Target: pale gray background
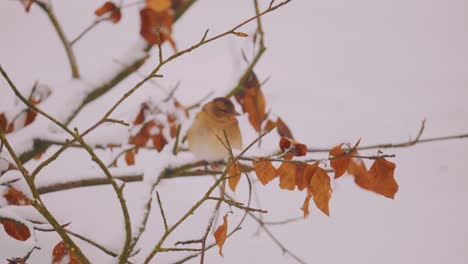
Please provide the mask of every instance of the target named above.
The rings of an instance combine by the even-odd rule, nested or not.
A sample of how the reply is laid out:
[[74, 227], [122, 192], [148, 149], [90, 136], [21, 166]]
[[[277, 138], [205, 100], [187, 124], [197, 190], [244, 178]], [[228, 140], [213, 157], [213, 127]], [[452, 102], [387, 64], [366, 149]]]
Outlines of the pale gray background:
[[[267, 52], [256, 69], [260, 79], [271, 78], [264, 88], [269, 107], [287, 122], [298, 139], [312, 147], [332, 146], [343, 141], [353, 142], [361, 136], [363, 144], [405, 141], [416, 134], [422, 119], [427, 118], [427, 128], [423, 137], [449, 135], [467, 132], [468, 36], [468, 2], [463, 0], [337, 0], [317, 1], [296, 0], [264, 18]], [[468, 193], [467, 156], [468, 139], [420, 145], [406, 149], [385, 151], [397, 155], [395, 173], [400, 189], [393, 201], [360, 189], [346, 176], [335, 183], [331, 206], [331, 216], [327, 217], [311, 206], [311, 216], [306, 220], [272, 229], [286, 246], [309, 263], [468, 263]], [[70, 70], [63, 49], [45, 15], [35, 6], [28, 15], [16, 1], [2, 0], [0, 4], [0, 62], [23, 91], [28, 91], [35, 80], [49, 81], [66, 80]], [[240, 48], [245, 48], [250, 56], [251, 40], [228, 37], [170, 63], [162, 72], [166, 86], [182, 81], [177, 97], [188, 105], [209, 90], [215, 90], [220, 96], [230, 89], [245, 66], [240, 55]], [[112, 245], [120, 237], [121, 225], [118, 206], [109, 188], [98, 187], [45, 196], [45, 202], [63, 221], [72, 221], [74, 229]], [[77, 44], [75, 49], [83, 75], [100, 72], [138, 38], [139, 22], [136, 7], [124, 11], [122, 23], [101, 25]], [[212, 34], [223, 31], [253, 15], [253, 6], [250, 0], [201, 0], [174, 27], [174, 37], [181, 49], [199, 40], [207, 27]], [[248, 220], [244, 229], [226, 242], [223, 259], [214, 250], [208, 253], [208, 263], [295, 263], [263, 234], [255, 236], [257, 225]], [[165, 201], [169, 220], [174, 221], [204, 192], [209, 180], [201, 179], [167, 181], [159, 187]], [[304, 194], [278, 190], [276, 181], [265, 187], [258, 187], [263, 208], [269, 210], [268, 219], [278, 220], [299, 215]], [[93, 12], [103, 1], [70, 1], [53, 1], [57, 14], [68, 36], [74, 37], [93, 20]], [[110, 98], [91, 104], [77, 119], [75, 125], [85, 127], [95, 121], [102, 111], [140, 79], [134, 75], [113, 90]], [[85, 168], [92, 165], [86, 155], [79, 152], [64, 157], [41, 177], [58, 177], [72, 167]], [[200, 235], [206, 227], [206, 217], [211, 211], [211, 205], [201, 209], [190, 223], [174, 234], [175, 239], [193, 239]], [[52, 245], [58, 241], [57, 235], [41, 234], [38, 238], [44, 242], [42, 251], [35, 253], [31, 263], [48, 263]], [[126, 195], [134, 214], [139, 213], [142, 193], [140, 184], [128, 184]], [[19, 243], [9, 241], [0, 233], [0, 260], [12, 256], [13, 252], [21, 252]], [[147, 85], [119, 109], [121, 113], [150, 94], [159, 94], [154, 87]], [[154, 214], [146, 241], [151, 245], [159, 239], [161, 225], [159, 214]], [[13, 98], [5, 82], [0, 80], [0, 105]], [[106, 263], [109, 258], [85, 246], [94, 257], [94, 263]], [[242, 127], [248, 141], [254, 136], [252, 130], [243, 118]], [[174, 260], [177, 256], [160, 254], [157, 258], [162, 264]], [[147, 73], [157, 61], [155, 55], [141, 71]], [[239, 197], [245, 197], [246, 182], [240, 184]], [[242, 31], [253, 33], [253, 24]], [[152, 162], [158, 159], [153, 153]]]

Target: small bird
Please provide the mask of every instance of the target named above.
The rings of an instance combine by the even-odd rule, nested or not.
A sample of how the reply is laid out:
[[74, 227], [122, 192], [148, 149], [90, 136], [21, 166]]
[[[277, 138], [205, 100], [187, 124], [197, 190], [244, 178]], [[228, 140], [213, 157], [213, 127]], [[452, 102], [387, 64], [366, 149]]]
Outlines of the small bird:
[[189, 149], [197, 158], [207, 161], [218, 161], [229, 157], [229, 153], [225, 146], [220, 141], [220, 139], [227, 145], [225, 141], [224, 131], [225, 131], [229, 142], [232, 148], [238, 149], [242, 149], [242, 138], [236, 116], [240, 114], [236, 112], [233, 103], [228, 99], [223, 97], [219, 97], [206, 104], [196, 116], [194, 121], [187, 134], [187, 138]]

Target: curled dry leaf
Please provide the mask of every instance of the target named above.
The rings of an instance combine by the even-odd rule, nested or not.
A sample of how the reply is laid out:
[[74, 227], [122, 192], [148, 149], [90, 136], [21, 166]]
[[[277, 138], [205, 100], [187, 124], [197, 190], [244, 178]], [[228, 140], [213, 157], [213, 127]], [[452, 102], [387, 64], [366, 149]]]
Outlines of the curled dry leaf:
[[30, 109], [29, 108], [26, 112], [26, 117], [25, 121], [24, 126], [26, 126], [32, 123], [35, 119], [37, 115], [37, 112]]
[[351, 161], [351, 159], [350, 155], [346, 155], [347, 153], [346, 151], [341, 148], [343, 144], [339, 144], [330, 150], [329, 155], [334, 158], [330, 161], [330, 166], [334, 169], [335, 173], [335, 179], [341, 176], [346, 172]]
[[147, 113], [148, 113], [149, 107], [147, 103], [142, 103], [140, 109], [140, 110], [133, 122], [134, 125], [138, 125], [143, 123], [145, 121]]
[[167, 10], [171, 8], [172, 5], [171, 0], [146, 0], [146, 6], [156, 12], [162, 12]]
[[236, 100], [242, 107], [243, 113], [248, 113], [248, 117], [249, 121], [252, 126], [257, 132], [260, 131], [262, 123], [266, 118], [266, 104], [265, 99], [258, 80], [253, 70], [250, 75], [247, 79], [243, 85], [242, 89], [238, 91], [235, 95]]
[[279, 116], [276, 122], [269, 119], [266, 122], [264, 130], [266, 131], [272, 128], [276, 127], [277, 129], [277, 131], [280, 136], [280, 137], [284, 137], [292, 139], [294, 139], [294, 138], [289, 128]]
[[218, 227], [214, 233], [215, 241], [219, 248], [219, 253], [222, 257], [223, 256], [222, 249], [227, 236], [228, 219], [227, 218], [228, 215], [226, 213], [223, 218], [223, 224]]
[[2, 220], [1, 219], [0, 224], [2, 224], [5, 231], [8, 235], [18, 240], [23, 241], [27, 240], [31, 235], [30, 231], [27, 226], [21, 223], [11, 220]]
[[230, 188], [234, 193], [236, 189], [239, 182], [241, 178], [241, 173], [240, 164], [237, 162], [233, 164], [229, 167], [228, 174], [230, 176], [228, 180], [228, 184]]
[[134, 149], [127, 151], [125, 154], [125, 160], [128, 166], [131, 166], [135, 164], [135, 154], [133, 150]]
[[11, 186], [10, 186], [7, 191], [3, 194], [4, 199], [5, 198], [9, 205], [15, 205], [19, 206], [30, 205], [30, 201], [24, 194], [24, 193]]
[[166, 139], [162, 133], [157, 134], [152, 136], [151, 137], [153, 145], [154, 148], [159, 152], [161, 152], [165, 146], [168, 143]]
[[70, 251], [63, 240], [54, 247], [52, 255], [52, 264], [56, 264], [63, 263], [63, 260], [69, 258], [69, 260], [66, 264], [80, 264], [80, 263], [73, 251]]
[[154, 121], [151, 121], [143, 125], [139, 132], [133, 137], [129, 140], [129, 143], [140, 147], [145, 147], [150, 138], [150, 133], [152, 129], [156, 124]]
[[280, 139], [279, 146], [282, 152], [285, 152], [286, 151], [291, 147], [292, 141], [291, 139], [284, 137], [283, 137]]
[[277, 170], [268, 159], [264, 158], [256, 158], [253, 162], [254, 169], [256, 173], [257, 177], [262, 184], [265, 185], [278, 176], [278, 174]]
[[377, 158], [374, 162], [368, 172], [362, 160], [352, 160], [348, 169], [348, 173], [354, 176], [356, 184], [362, 188], [368, 190], [375, 192], [389, 198], [393, 199], [399, 187], [394, 177], [394, 171], [396, 167], [395, 163], [388, 161], [383, 158]]
[[281, 137], [279, 145], [282, 152], [289, 151], [289, 153], [291, 153], [295, 156], [305, 156], [307, 153], [307, 146], [292, 139], [285, 137]]
[[121, 11], [119, 7], [117, 5], [110, 1], [106, 1], [101, 7], [96, 10], [95, 11], [95, 15], [99, 17], [100, 17], [106, 14], [109, 14], [109, 19], [114, 23], [116, 23], [120, 21], [121, 19]]
[[277, 120], [275, 123], [275, 124], [277, 128], [278, 134], [282, 137], [287, 137], [293, 139], [295, 139], [294, 138], [289, 128], [279, 116]]

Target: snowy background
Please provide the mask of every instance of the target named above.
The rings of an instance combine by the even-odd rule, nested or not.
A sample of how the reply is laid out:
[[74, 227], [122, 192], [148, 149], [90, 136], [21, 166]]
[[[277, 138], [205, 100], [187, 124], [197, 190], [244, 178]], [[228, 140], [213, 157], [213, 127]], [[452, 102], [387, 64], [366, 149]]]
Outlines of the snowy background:
[[[267, 50], [256, 69], [260, 80], [272, 76], [263, 88], [269, 108], [287, 122], [296, 138], [312, 147], [328, 147], [362, 138], [362, 145], [405, 141], [416, 135], [422, 119], [428, 120], [423, 138], [468, 133], [468, 2], [461, 0], [343, 0], [315, 1], [295, 0], [286, 6], [263, 18]], [[306, 220], [271, 228], [286, 247], [309, 263], [468, 263], [468, 210], [467, 139], [418, 145], [405, 149], [385, 150], [387, 154], [396, 154], [396, 178], [400, 186], [394, 201], [357, 188], [350, 176], [335, 182], [329, 218], [311, 206], [311, 214]], [[66, 83], [70, 75], [65, 53], [46, 16], [35, 6], [28, 15], [16, 0], [0, 0], [0, 62], [20, 89], [27, 94], [36, 79], [49, 84]], [[188, 106], [210, 91], [222, 96], [233, 87], [246, 66], [240, 54], [242, 47], [251, 58], [251, 40], [232, 36], [205, 46], [168, 64], [161, 72], [165, 77], [159, 83], [168, 88], [181, 81], [176, 97]], [[64, 222], [72, 222], [71, 228], [93, 238], [117, 251], [120, 247], [123, 230], [119, 206], [110, 187], [91, 187], [44, 195], [45, 204]], [[138, 8], [129, 8], [123, 14], [123, 20], [117, 25], [104, 23], [87, 35], [74, 47], [83, 78], [92, 84], [139, 39]], [[187, 47], [200, 39], [206, 29], [210, 27], [210, 35], [222, 32], [255, 14], [251, 0], [199, 0], [174, 27], [174, 36], [179, 48]], [[263, 232], [256, 236], [257, 224], [249, 219], [242, 230], [226, 241], [223, 258], [214, 250], [209, 251], [207, 263], [296, 263], [291, 257], [282, 255], [281, 251]], [[210, 177], [164, 181], [158, 188], [166, 208], [168, 220], [174, 222], [204, 193], [211, 182]], [[305, 193], [280, 191], [275, 180], [266, 187], [257, 186], [262, 208], [268, 210], [267, 220], [279, 220], [302, 215], [300, 209]], [[57, 16], [69, 37], [73, 38], [94, 20], [93, 12], [103, 1], [82, 0], [78, 1], [53, 1]], [[95, 166], [84, 151], [70, 151], [39, 175], [39, 181], [85, 174]], [[126, 91], [142, 78], [133, 74], [102, 99], [87, 106], [72, 124], [83, 129], [92, 124]], [[204, 231], [214, 203], [208, 203], [173, 234], [167, 245], [179, 240], [199, 238]], [[116, 117], [131, 116], [143, 99], [165, 96], [158, 87], [147, 84], [117, 110]], [[147, 187], [142, 183], [127, 184], [125, 195], [137, 224]], [[30, 263], [49, 263], [52, 248], [59, 240], [57, 235], [39, 233], [42, 249], [34, 253]], [[0, 229], [0, 259], [24, 254], [21, 243], [8, 238]], [[143, 242], [150, 246], [158, 241], [163, 229], [156, 206]], [[14, 105], [14, 97], [5, 81], [0, 79], [0, 112]], [[93, 248], [82, 246], [92, 257], [93, 263], [108, 263], [110, 259]], [[255, 137], [254, 131], [242, 116], [241, 127], [246, 143]], [[163, 163], [156, 153], [139, 157], [137, 164]], [[179, 259], [181, 255], [160, 253], [153, 262], [166, 263]], [[148, 73], [158, 61], [153, 55], [140, 72]], [[245, 200], [247, 184], [242, 180], [236, 197]], [[265, 142], [275, 147], [277, 136], [272, 134]], [[247, 33], [255, 31], [254, 23], [241, 30]], [[233, 224], [242, 213], [238, 211], [231, 219]], [[110, 158], [111, 154], [106, 152], [100, 155]], [[165, 55], [172, 50], [165, 46]]]

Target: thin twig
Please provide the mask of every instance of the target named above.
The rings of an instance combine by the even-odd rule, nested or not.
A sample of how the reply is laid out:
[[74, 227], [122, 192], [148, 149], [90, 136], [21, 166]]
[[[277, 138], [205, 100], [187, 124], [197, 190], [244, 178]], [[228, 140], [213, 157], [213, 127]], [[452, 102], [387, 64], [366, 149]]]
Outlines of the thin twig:
[[72, 73], [73, 78], [79, 79], [80, 75], [75, 55], [72, 48], [70, 43], [65, 34], [61, 26], [52, 9], [49, 5], [36, 1], [36, 2], [41, 9], [46, 13], [54, 28], [61, 41], [61, 42], [65, 49], [68, 58]]
[[70, 42], [70, 46], [73, 46], [77, 42], [86, 34], [91, 30], [97, 26], [99, 24], [104, 21], [109, 20], [109, 17], [105, 17], [97, 19], [87, 27], [76, 37], [72, 40]]
[[164, 211], [162, 203], [160, 197], [159, 192], [156, 191], [156, 192], [158, 203], [160, 210], [163, 220], [165, 229], [165, 232], [167, 232], [169, 228], [168, 227], [167, 221]]

